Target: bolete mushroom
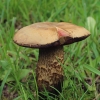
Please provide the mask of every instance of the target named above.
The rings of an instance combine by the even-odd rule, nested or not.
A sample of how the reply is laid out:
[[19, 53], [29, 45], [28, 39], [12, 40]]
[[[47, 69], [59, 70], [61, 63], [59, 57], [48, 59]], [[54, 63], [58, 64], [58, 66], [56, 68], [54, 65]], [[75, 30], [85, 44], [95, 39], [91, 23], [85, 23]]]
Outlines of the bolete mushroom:
[[[90, 35], [89, 31], [82, 27], [74, 25], [74, 24], [63, 22], [39, 22], [41, 23], [36, 23], [25, 27], [19, 30], [15, 35], [13, 39], [15, 43], [19, 45], [24, 47], [35, 48], [39, 48], [39, 57], [36, 70], [36, 76], [37, 84], [39, 92], [44, 91], [44, 88], [51, 93], [57, 94], [57, 91], [54, 89], [57, 89], [60, 93], [61, 91], [61, 85], [63, 82], [63, 69], [61, 65], [61, 63], [63, 64], [64, 53], [63, 49], [63, 45], [67, 45], [72, 43], [80, 41], [86, 38]], [[55, 88], [52, 88], [53, 87]]]

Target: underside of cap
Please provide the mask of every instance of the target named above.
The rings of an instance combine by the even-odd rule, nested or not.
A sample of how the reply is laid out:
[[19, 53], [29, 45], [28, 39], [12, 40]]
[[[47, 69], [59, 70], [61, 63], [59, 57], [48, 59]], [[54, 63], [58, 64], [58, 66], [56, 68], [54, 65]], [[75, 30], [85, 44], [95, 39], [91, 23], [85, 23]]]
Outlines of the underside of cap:
[[17, 32], [14, 36], [13, 40], [14, 40], [15, 43], [21, 46], [33, 48], [41, 48], [53, 46], [66, 45], [76, 42], [80, 41], [84, 39], [90, 35], [89, 31], [82, 27], [74, 25], [74, 24], [63, 22], [58, 22], [60, 23], [54, 22], [39, 22], [41, 23], [37, 23], [24, 27], [18, 31]]

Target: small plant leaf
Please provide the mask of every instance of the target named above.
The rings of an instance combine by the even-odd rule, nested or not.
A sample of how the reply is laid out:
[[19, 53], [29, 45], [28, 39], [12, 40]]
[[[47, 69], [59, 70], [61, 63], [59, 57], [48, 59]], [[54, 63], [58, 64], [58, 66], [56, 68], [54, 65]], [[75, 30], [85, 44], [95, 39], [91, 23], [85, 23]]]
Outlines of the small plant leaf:
[[31, 71], [32, 70], [26, 69], [20, 69], [16, 72], [18, 79], [19, 80], [20, 80], [27, 76]]

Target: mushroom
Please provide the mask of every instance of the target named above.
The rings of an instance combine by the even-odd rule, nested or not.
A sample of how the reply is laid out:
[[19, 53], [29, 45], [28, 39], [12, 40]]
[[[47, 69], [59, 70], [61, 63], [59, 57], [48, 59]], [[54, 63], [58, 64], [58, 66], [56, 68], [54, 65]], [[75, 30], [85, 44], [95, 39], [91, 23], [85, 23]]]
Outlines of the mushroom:
[[[90, 35], [89, 31], [82, 27], [74, 25], [74, 24], [63, 22], [39, 22], [25, 27], [21, 29], [15, 34], [13, 39], [15, 43], [19, 45], [24, 47], [35, 48], [39, 48], [39, 57], [36, 69], [36, 76], [37, 84], [39, 92], [44, 91], [45, 88], [47, 91], [56, 95], [58, 95], [58, 92], [56, 91], [57, 89], [60, 93], [61, 92], [61, 88], [63, 81], [63, 69], [62, 67], [64, 55], [63, 46], [64, 45], [72, 44], [72, 43], [80, 41], [86, 38]], [[53, 87], [55, 88], [52, 88]]]

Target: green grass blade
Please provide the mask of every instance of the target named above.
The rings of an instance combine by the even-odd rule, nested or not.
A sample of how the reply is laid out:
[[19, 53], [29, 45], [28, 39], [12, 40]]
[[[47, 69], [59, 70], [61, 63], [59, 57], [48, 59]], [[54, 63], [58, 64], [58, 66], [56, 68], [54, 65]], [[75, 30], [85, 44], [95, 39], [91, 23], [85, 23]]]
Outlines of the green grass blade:
[[94, 67], [92, 67], [88, 65], [84, 65], [84, 69], [85, 68], [98, 75], [100, 75], [100, 71]]
[[2, 95], [3, 88], [9, 75], [11, 71], [11, 70], [10, 68], [5, 76], [4, 80], [3, 80], [1, 85], [0, 88], [0, 99]]

